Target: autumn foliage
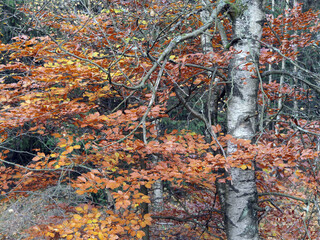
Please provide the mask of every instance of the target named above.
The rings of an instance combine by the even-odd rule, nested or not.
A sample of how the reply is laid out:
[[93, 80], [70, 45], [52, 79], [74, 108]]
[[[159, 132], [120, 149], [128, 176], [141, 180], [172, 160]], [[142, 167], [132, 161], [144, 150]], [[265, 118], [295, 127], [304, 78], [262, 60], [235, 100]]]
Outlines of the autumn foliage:
[[[214, 52], [203, 54], [199, 33], [183, 41], [178, 40], [204, 25], [199, 16], [203, 6], [194, 1], [92, 1], [92, 5], [76, 11], [71, 8], [59, 8], [39, 2], [37, 6], [27, 2], [16, 9], [29, 20], [30, 28], [37, 30], [36, 34], [21, 33], [13, 37], [10, 42], [0, 44], [1, 59], [0, 110], [0, 162], [1, 198], [3, 203], [22, 198], [35, 191], [58, 185], [69, 185], [80, 195], [84, 195], [88, 201], [77, 205], [60, 206], [65, 212], [64, 218], [57, 218], [43, 225], [36, 225], [24, 230], [30, 239], [141, 239], [150, 231], [150, 239], [225, 239], [223, 205], [217, 191], [217, 185], [231, 180], [227, 173], [231, 167], [255, 170], [259, 197], [260, 235], [266, 239], [319, 239], [319, 193], [320, 169], [318, 153], [319, 147], [320, 121], [308, 113], [314, 112], [319, 91], [319, 75], [301, 63], [308, 48], [318, 52], [319, 44], [315, 37], [320, 27], [318, 13], [311, 10], [303, 13], [300, 4], [280, 14], [268, 10], [264, 29], [259, 66], [248, 64], [247, 68], [260, 73], [259, 110], [259, 130], [253, 142], [241, 139], [232, 139], [225, 126], [229, 90], [225, 87], [228, 83], [228, 64], [235, 50], [223, 47], [221, 37], [214, 24], [209, 28]], [[208, 95], [213, 87], [224, 89], [227, 93], [219, 101], [217, 124], [212, 126], [216, 139], [211, 138], [200, 120], [185, 109], [186, 102], [198, 112], [206, 108]], [[154, 211], [153, 186], [160, 181], [163, 188], [162, 212]], [[225, 13], [220, 13], [219, 17], [226, 31], [228, 40], [232, 42], [232, 23]], [[238, 152], [226, 155], [228, 140], [238, 145]], [[280, 73], [280, 63], [284, 58], [287, 63], [287, 71]], [[280, 87], [279, 74], [286, 74], [287, 80]], [[177, 95], [177, 89], [184, 94], [185, 104]], [[276, 102], [281, 98], [285, 106], [280, 110]], [[292, 111], [294, 101], [299, 105], [298, 113]], [[293, 75], [294, 64], [298, 66], [299, 74]], [[214, 72], [216, 68], [216, 79], [212, 79], [208, 71]], [[19, 148], [15, 142], [23, 143], [28, 147]]]

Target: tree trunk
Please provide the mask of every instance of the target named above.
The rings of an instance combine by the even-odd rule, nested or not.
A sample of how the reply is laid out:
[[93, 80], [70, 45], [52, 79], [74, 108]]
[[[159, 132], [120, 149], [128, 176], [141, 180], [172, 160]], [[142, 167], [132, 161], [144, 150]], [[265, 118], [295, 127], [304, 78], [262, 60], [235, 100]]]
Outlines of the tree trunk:
[[[224, 90], [224, 86], [218, 84], [219, 79], [215, 78], [210, 80], [216, 84], [210, 84], [208, 91], [208, 99], [207, 108], [203, 110], [206, 112], [206, 116], [210, 125], [218, 125], [218, 103], [220, 99], [221, 94]], [[211, 54], [212, 59], [214, 58], [213, 51], [214, 51], [212, 43], [212, 35], [208, 28], [201, 36], [201, 45], [204, 54]], [[225, 31], [222, 25], [219, 21], [215, 21], [214, 25], [215, 24], [219, 30], [221, 37], [222, 42], [224, 47], [227, 46]], [[210, 12], [207, 10], [205, 10], [200, 13], [201, 22], [206, 23], [210, 18]], [[207, 138], [211, 143], [211, 137], [208, 128], [205, 132]], [[204, 8], [208, 8], [206, 1], [202, 0], [202, 4]], [[208, 72], [208, 77], [211, 78], [212, 76], [212, 72]]]
[[[141, 212], [142, 216], [146, 216], [144, 215], [149, 214], [149, 204], [144, 202], [145, 203], [141, 203], [140, 208], [141, 206]], [[150, 232], [149, 225], [148, 225], [144, 227], [143, 226], [142, 230], [145, 234], [145, 236], [143, 236], [142, 240], [150, 240]], [[140, 188], [140, 192], [146, 196], [148, 196], [148, 190], [143, 184]], [[141, 169], [146, 169], [146, 164], [144, 160], [143, 159], [140, 161]]]
[[[298, 82], [297, 78], [294, 78], [294, 87], [295, 91], [294, 100], [294, 107], [293, 105], [294, 115], [297, 119], [298, 117], [298, 101], [296, 97], [297, 94]], [[297, 7], [298, 3], [297, 0], [293, 0], [293, 7]], [[298, 70], [296, 65], [294, 65], [294, 69], [293, 70], [295, 74]], [[298, 52], [298, 48], [299, 47], [295, 46], [294, 49], [296, 53]], [[298, 32], [296, 31], [295, 30], [294, 35], [298, 35]], [[297, 60], [297, 57], [295, 57], [295, 60]]]
[[[213, 89], [212, 88], [212, 84], [210, 84], [210, 86], [208, 90], [208, 100], [207, 107], [209, 103], [209, 108], [204, 109], [204, 112], [209, 111], [205, 114], [208, 119], [210, 125], [216, 125], [217, 123], [218, 101], [218, 88], [216, 84], [215, 85]], [[204, 54], [210, 54], [210, 51], [213, 55], [212, 36], [208, 28], [201, 36], [201, 46]], [[201, 23], [205, 23], [209, 20], [210, 16], [210, 12], [207, 10], [205, 10], [200, 13]], [[206, 129], [205, 133], [206, 137], [207, 140], [211, 142], [211, 137], [209, 131], [209, 129]], [[204, 8], [208, 7], [205, 1], [203, 0], [202, 0], [202, 4]], [[208, 77], [211, 78], [212, 76], [212, 72], [208, 72]], [[209, 98], [210, 95], [210, 100]], [[211, 115], [213, 116], [208, 116]]]
[[[228, 133], [234, 137], [240, 139], [253, 139], [256, 133], [257, 121], [257, 93], [259, 84], [259, 80], [256, 76], [256, 67], [258, 63], [260, 48], [259, 40], [261, 39], [263, 21], [265, 17], [263, 11], [263, 0], [241, 0], [236, 3], [238, 10], [233, 23], [233, 47], [235, 51], [233, 58], [229, 65], [230, 91], [227, 116], [228, 118]], [[227, 236], [229, 240], [259, 240], [257, 213], [257, 191], [255, 179], [255, 172], [252, 170], [244, 170], [234, 167], [228, 171], [232, 179], [228, 184], [226, 191], [226, 211], [225, 215]], [[229, 141], [228, 148], [228, 154], [235, 152], [238, 148]]]
[[[283, 103], [283, 97], [282, 92], [284, 81], [284, 75], [281, 75], [280, 77], [279, 88], [279, 92], [278, 107], [278, 111], [281, 111]], [[278, 135], [280, 133], [279, 130], [280, 127], [279, 123], [281, 115], [279, 113], [277, 116], [277, 121], [275, 129], [275, 133]], [[285, 0], [285, 5], [284, 14], [287, 19], [288, 15], [287, 11], [289, 8], [289, 0]], [[281, 70], [285, 71], [286, 69], [286, 60], [284, 57], [281, 62]], [[287, 33], [288, 25], [289, 24], [285, 23], [284, 28], [284, 35], [288, 34]], [[284, 37], [284, 40], [287, 40], [287, 37]]]

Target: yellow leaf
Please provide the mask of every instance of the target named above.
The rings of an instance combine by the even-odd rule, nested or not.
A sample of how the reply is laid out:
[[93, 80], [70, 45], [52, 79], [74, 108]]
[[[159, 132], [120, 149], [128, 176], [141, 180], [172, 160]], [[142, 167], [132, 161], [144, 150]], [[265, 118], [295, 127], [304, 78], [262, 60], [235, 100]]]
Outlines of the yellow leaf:
[[139, 230], [136, 235], [138, 239], [139, 237], [141, 239], [144, 235], [145, 237], [145, 233], [143, 231]]
[[246, 165], [242, 165], [239, 167], [243, 170], [246, 170], [247, 168], [247, 166]]
[[110, 120], [109, 119], [107, 116], [103, 115], [99, 117], [101, 118], [100, 119], [104, 121]]
[[124, 11], [121, 9], [114, 9], [115, 14], [116, 13], [120, 13]]
[[270, 173], [272, 171], [270, 169], [264, 168], [263, 171], [267, 173]]
[[76, 149], [80, 149], [82, 147], [79, 145], [74, 145], [73, 148]]
[[60, 168], [60, 165], [54, 165], [56, 166], [53, 168], [58, 169]]
[[98, 234], [99, 239], [102, 239], [100, 240], [105, 239], [103, 234], [104, 233], [100, 232]]
[[82, 211], [83, 213], [83, 209], [80, 207], [76, 207], [75, 209], [76, 211], [81, 213]]
[[68, 240], [69, 240], [73, 239], [73, 235], [69, 235], [65, 238]]
[[50, 237], [54, 237], [55, 235], [55, 234], [51, 232], [47, 232], [49, 233], [46, 233], [46, 236]]
[[75, 214], [74, 216], [73, 214], [73, 218], [79, 220], [83, 218], [78, 214]]

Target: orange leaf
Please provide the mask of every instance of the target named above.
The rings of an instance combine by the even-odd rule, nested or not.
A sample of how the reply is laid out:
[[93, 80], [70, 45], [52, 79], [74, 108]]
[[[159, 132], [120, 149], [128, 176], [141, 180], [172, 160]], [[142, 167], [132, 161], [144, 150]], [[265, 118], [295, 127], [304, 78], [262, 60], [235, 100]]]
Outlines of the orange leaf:
[[33, 161], [39, 161], [41, 158], [39, 156], [35, 156], [32, 160]]
[[72, 152], [74, 148], [72, 146], [68, 146], [70, 147], [66, 147], [68, 148], [66, 149], [68, 153], [71, 153]]

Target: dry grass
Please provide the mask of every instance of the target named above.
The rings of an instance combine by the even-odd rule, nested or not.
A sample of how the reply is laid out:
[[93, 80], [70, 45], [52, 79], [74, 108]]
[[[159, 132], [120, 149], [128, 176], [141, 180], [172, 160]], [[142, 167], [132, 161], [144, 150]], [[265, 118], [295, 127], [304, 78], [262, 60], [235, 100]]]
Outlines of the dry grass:
[[76, 205], [87, 201], [86, 197], [77, 195], [73, 188], [63, 185], [58, 185], [47, 189], [30, 193], [27, 197], [22, 197], [18, 199], [8, 199], [8, 201], [4, 202], [0, 205], [0, 240], [14, 240], [27, 239], [29, 235], [26, 230], [34, 226], [38, 226], [46, 224], [55, 223], [62, 220], [67, 217], [65, 208], [62, 206]]

